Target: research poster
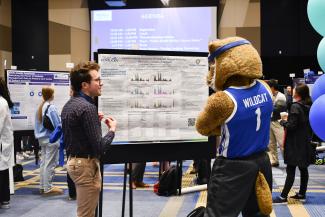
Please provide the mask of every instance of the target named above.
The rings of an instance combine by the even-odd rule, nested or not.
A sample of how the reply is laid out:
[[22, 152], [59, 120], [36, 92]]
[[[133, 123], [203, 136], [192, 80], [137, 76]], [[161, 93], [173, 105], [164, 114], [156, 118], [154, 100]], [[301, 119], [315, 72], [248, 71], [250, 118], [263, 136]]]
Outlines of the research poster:
[[14, 106], [11, 110], [13, 128], [15, 131], [24, 130], [34, 130], [34, 124], [36, 111], [38, 107], [42, 101], [42, 95], [41, 91], [43, 86], [51, 86], [55, 89], [54, 95], [54, 99], [52, 102], [58, 110], [60, 115], [63, 107], [70, 97], [69, 95], [70, 89], [69, 72], [58, 72], [36, 71], [8, 70], [7, 71], [7, 82], [8, 86]]
[[[103, 83], [102, 94], [98, 101], [98, 110], [102, 112], [107, 116], [112, 116], [117, 119], [118, 127], [114, 142], [119, 143], [172, 142], [196, 142], [207, 141], [207, 137], [203, 136], [196, 132], [195, 125], [195, 119], [204, 106], [208, 96], [208, 88], [206, 84], [206, 76], [208, 69], [207, 57], [197, 56], [170, 56], [148, 55], [104, 54], [98, 54], [98, 61], [101, 67], [100, 72]], [[103, 132], [107, 132], [107, 127], [102, 123]]]

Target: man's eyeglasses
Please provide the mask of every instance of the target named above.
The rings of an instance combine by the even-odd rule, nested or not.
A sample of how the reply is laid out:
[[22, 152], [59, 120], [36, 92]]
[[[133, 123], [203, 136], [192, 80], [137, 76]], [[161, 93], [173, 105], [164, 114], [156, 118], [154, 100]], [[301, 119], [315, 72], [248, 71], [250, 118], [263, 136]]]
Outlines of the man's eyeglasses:
[[101, 78], [95, 78], [97, 79], [93, 79], [91, 80], [99, 83], [103, 83], [102, 82]]

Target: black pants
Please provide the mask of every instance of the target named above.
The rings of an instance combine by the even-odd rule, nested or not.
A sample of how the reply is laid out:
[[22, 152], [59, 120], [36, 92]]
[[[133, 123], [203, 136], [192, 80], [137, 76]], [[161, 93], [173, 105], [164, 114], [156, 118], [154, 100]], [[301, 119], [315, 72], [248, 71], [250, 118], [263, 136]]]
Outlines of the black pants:
[[144, 173], [145, 173], [146, 162], [142, 162], [144, 163], [132, 163], [132, 180], [136, 182], [143, 182]]
[[1, 170], [0, 173], [0, 203], [4, 202], [5, 201], [10, 201], [10, 197], [9, 180], [9, 170], [7, 169], [5, 170]]
[[[67, 173], [67, 181], [68, 187], [69, 197], [74, 198], [76, 198], [76, 189], [75, 185], [68, 172]], [[68, 156], [70, 155], [69, 152], [66, 152], [67, 157]]]
[[76, 190], [75, 185], [68, 172], [67, 173], [67, 183], [68, 185], [69, 197], [74, 198], [76, 198]]
[[201, 160], [196, 160], [197, 178], [197, 184], [207, 184], [209, 181], [211, 173], [211, 160], [209, 159], [199, 159]]
[[[287, 174], [285, 184], [282, 193], [281, 192], [281, 197], [285, 198], [287, 197], [289, 192], [293, 185], [295, 177], [295, 174], [296, 166], [291, 165], [287, 165], [286, 172]], [[301, 177], [300, 182], [300, 188], [299, 193], [300, 195], [304, 195], [306, 194], [309, 176], [308, 169], [307, 167], [297, 167], [299, 168]]]
[[259, 211], [256, 197], [255, 186], [256, 178], [259, 170], [263, 173], [268, 183], [271, 191], [272, 185], [272, 171], [269, 158], [267, 154], [263, 152], [263, 153], [256, 154], [243, 159], [237, 159], [233, 160], [217, 157], [214, 163], [208, 187], [208, 191], [207, 208], [204, 217], [237, 217], [241, 211], [243, 217], [252, 217], [263, 216]]

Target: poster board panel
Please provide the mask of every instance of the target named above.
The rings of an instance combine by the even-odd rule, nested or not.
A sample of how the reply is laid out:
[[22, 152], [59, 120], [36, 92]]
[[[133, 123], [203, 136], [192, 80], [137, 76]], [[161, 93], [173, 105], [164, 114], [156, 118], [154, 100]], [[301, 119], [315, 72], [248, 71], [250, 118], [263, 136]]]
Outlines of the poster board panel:
[[[196, 117], [206, 102], [209, 92], [205, 79], [208, 68], [207, 53], [154, 51], [120, 50], [99, 50], [95, 58], [101, 66], [101, 78], [104, 84], [102, 94], [98, 101], [98, 110], [117, 118], [118, 126], [116, 139], [110, 149], [101, 159], [103, 163], [115, 163], [136, 162], [195, 159], [210, 159], [216, 157], [216, 142], [215, 137], [203, 137], [196, 132], [194, 125]], [[169, 104], [154, 104], [158, 98], [162, 102], [174, 101]], [[184, 131], [180, 130], [178, 126], [184, 126]], [[162, 125], [161, 120], [166, 120]], [[118, 135], [120, 130], [123, 135]], [[137, 103], [131, 103], [137, 99]]]
[[[102, 95], [98, 100], [98, 110], [104, 113], [105, 116], [112, 116], [117, 119], [119, 126], [114, 142], [115, 144], [169, 142], [173, 143], [182, 142], [207, 142], [208, 138], [197, 133], [195, 126], [195, 120], [202, 108], [206, 103], [209, 91], [205, 80], [208, 69], [207, 53], [179, 52], [145, 51], [99, 50], [98, 55], [98, 62], [101, 67], [100, 72], [103, 85], [102, 90]], [[103, 126], [103, 130], [107, 130], [106, 126]]]
[[54, 88], [54, 98], [53, 103], [58, 110], [59, 114], [60, 114], [63, 107], [70, 97], [69, 95], [70, 91], [70, 87], [69, 72], [40, 71], [12, 70], [6, 70], [6, 79], [11, 98], [14, 104], [13, 108], [11, 110], [13, 127], [14, 131], [33, 131], [36, 111], [38, 106], [42, 100], [42, 95], [41, 91], [43, 86], [50, 86]]

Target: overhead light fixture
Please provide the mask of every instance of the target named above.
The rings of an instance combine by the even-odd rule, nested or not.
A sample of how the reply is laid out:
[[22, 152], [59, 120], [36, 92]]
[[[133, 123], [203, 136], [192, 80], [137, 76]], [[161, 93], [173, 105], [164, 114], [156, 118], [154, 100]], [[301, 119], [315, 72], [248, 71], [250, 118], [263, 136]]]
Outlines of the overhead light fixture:
[[106, 3], [106, 4], [111, 7], [125, 7], [126, 5], [126, 0], [109, 0], [104, 2]]

